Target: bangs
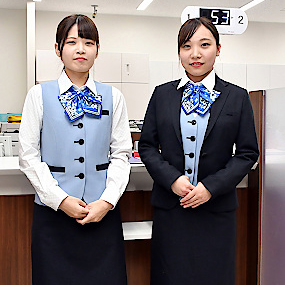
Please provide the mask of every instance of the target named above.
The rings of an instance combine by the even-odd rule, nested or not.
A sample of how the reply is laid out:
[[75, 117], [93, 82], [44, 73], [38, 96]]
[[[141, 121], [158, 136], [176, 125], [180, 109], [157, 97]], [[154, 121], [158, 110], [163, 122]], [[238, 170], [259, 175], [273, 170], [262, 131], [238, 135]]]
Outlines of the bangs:
[[78, 28], [78, 36], [82, 38], [89, 39], [90, 39], [98, 43], [98, 32], [95, 25], [92, 20], [92, 23], [85, 18], [83, 17], [79, 17], [76, 19], [76, 23]]

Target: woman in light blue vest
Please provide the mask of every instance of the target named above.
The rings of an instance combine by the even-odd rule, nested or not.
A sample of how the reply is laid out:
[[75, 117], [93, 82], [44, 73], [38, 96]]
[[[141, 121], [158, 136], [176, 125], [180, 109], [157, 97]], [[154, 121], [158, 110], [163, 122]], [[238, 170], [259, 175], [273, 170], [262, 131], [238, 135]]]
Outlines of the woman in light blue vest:
[[56, 37], [55, 51], [64, 64], [64, 70], [58, 80], [44, 83], [32, 87], [28, 93], [24, 106], [20, 134], [20, 166], [36, 190], [32, 234], [32, 251], [33, 285], [94, 284], [126, 284], [126, 275], [122, 229], [119, 210], [116, 204], [127, 186], [130, 168], [128, 161], [131, 154], [131, 142], [125, 101], [120, 91], [111, 86], [94, 81], [88, 74], [98, 54], [99, 42], [98, 30], [92, 20], [83, 15], [72, 15], [63, 19], [58, 25]]

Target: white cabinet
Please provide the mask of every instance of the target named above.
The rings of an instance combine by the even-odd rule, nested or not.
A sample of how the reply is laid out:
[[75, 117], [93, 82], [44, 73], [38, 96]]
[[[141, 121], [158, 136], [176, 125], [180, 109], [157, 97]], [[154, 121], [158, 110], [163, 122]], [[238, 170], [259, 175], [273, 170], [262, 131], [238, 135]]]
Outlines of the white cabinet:
[[149, 83], [149, 56], [146, 54], [127, 54], [123, 53], [122, 56], [122, 82], [133, 83]]
[[269, 65], [261, 64], [260, 65], [256, 64], [247, 64], [247, 90], [250, 91], [262, 90], [266, 90], [270, 88], [270, 80]]
[[155, 87], [159, 85], [170, 81], [173, 80], [172, 73], [172, 62], [158, 61], [152, 61], [150, 62], [149, 63], [149, 88], [150, 94], [152, 94], [154, 90]]
[[224, 63], [223, 66], [223, 74], [222, 78], [226, 81], [230, 82], [246, 89], [247, 87], [247, 73], [246, 64], [236, 64]]
[[63, 64], [61, 60], [56, 54], [54, 50], [37, 50], [36, 53], [36, 80], [37, 82], [41, 82], [53, 80], [57, 79], [60, 75], [63, 69]]
[[121, 60], [121, 54], [119, 53], [115, 53], [99, 52], [97, 59], [95, 61], [94, 68], [93, 66], [94, 73], [93, 77], [96, 81], [108, 83], [117, 83], [122, 81]]
[[125, 98], [127, 106], [128, 114], [130, 120], [140, 120], [144, 119], [144, 117], [150, 97], [149, 86], [148, 84], [138, 83], [122, 83], [122, 92]]
[[284, 84], [285, 78], [285, 66], [283, 65], [271, 65], [269, 69], [270, 75], [270, 89], [277, 88], [284, 88], [285, 86], [285, 82]]

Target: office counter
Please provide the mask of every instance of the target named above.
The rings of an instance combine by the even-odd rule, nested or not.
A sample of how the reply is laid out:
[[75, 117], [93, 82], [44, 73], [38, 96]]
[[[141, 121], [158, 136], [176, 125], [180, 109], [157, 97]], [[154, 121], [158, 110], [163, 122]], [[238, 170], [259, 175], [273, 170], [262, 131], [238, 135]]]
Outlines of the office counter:
[[[13, 284], [31, 285], [30, 244], [31, 239], [30, 235], [32, 222], [34, 190], [27, 178], [19, 169], [19, 164], [18, 157], [1, 157], [0, 162], [0, 233], [1, 237], [0, 242], [0, 284], [15, 285]], [[131, 168], [130, 180], [126, 191], [119, 202], [122, 218], [125, 243], [126, 260], [129, 285], [144, 285], [149, 284], [150, 272], [150, 246], [152, 218], [152, 207], [150, 204], [152, 181], [143, 164], [134, 164]], [[238, 186], [238, 193], [240, 204], [237, 215], [238, 219], [238, 238], [237, 271], [242, 283], [246, 277], [241, 277], [246, 274], [247, 258], [248, 253], [247, 242], [249, 227], [247, 221], [249, 210], [248, 192], [250, 179], [247, 176]]]

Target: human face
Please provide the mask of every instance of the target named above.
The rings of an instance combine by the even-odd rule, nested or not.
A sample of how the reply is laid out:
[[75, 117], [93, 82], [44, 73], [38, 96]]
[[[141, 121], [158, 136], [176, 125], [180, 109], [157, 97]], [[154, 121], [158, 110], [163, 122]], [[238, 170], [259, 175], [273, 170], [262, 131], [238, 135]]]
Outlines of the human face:
[[98, 53], [97, 45], [95, 41], [88, 39], [82, 38], [78, 36], [78, 28], [75, 23], [70, 30], [64, 44], [61, 56], [57, 44], [55, 45], [56, 53], [62, 60], [64, 64], [66, 73], [70, 78], [73, 75], [83, 75], [88, 74], [90, 69], [93, 65]]
[[217, 47], [215, 38], [211, 32], [203, 25], [201, 25], [189, 40], [180, 47], [179, 55], [181, 63], [184, 68], [186, 72], [188, 77], [194, 82], [198, 82], [205, 78], [211, 71], [215, 62], [216, 56], [219, 56], [221, 46], [220, 45]]

